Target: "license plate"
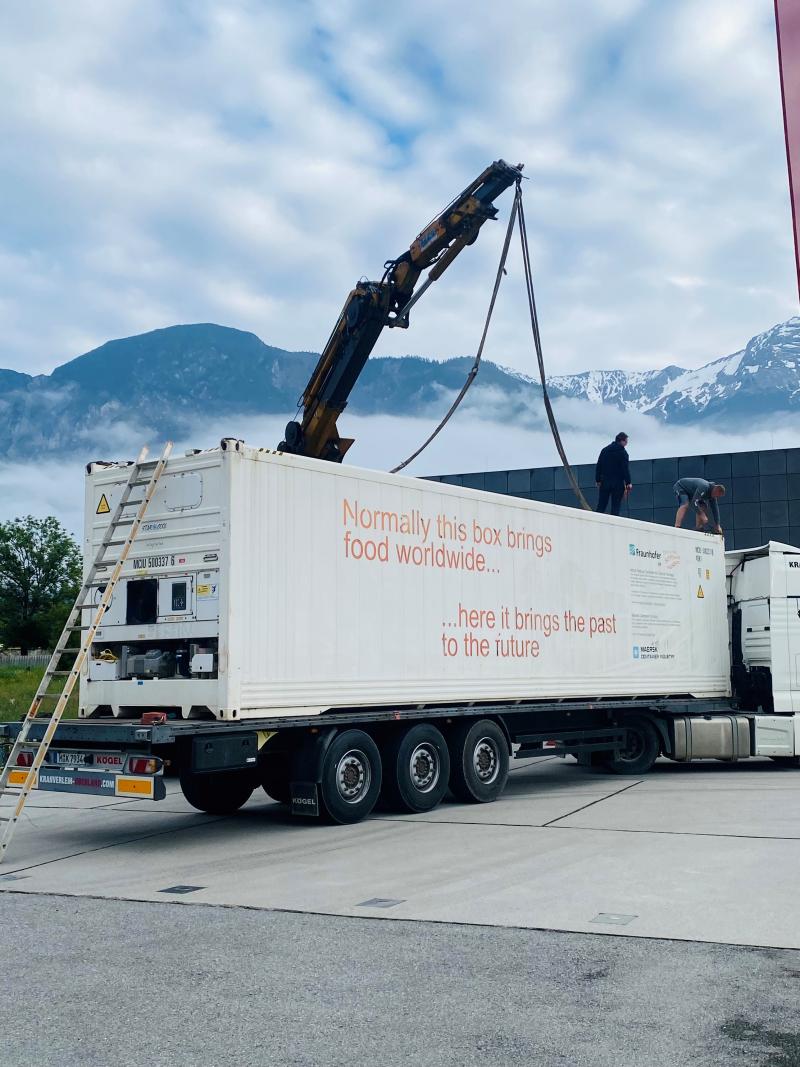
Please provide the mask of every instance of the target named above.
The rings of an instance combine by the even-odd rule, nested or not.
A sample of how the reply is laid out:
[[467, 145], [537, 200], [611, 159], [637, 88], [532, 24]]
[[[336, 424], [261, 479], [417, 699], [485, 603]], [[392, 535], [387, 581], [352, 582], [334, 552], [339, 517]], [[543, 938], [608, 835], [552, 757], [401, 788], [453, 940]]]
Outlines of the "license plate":
[[113, 752], [51, 751], [46, 756], [46, 765], [52, 765], [70, 767], [94, 767], [108, 772], [119, 773], [124, 770], [126, 759], [124, 754]]
[[52, 750], [47, 753], [46, 759], [46, 763], [62, 766], [87, 766], [92, 764], [93, 753], [79, 752], [55, 751]]

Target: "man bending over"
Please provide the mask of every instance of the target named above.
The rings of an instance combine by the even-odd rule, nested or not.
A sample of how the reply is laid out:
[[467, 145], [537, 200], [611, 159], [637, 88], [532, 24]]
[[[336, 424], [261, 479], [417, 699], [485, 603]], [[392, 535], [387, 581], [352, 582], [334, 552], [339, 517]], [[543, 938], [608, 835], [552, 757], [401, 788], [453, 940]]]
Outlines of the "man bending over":
[[712, 522], [714, 534], [723, 534], [717, 500], [726, 494], [725, 486], [694, 477], [684, 477], [675, 482], [674, 489], [678, 503], [674, 527], [681, 527], [689, 507], [695, 508], [695, 525], [697, 530], [701, 530]]

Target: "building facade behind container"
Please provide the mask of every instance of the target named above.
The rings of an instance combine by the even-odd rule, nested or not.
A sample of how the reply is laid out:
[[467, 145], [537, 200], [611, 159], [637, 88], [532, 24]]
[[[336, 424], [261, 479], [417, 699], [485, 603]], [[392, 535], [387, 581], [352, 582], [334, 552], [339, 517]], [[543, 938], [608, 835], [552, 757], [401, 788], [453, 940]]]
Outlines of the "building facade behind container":
[[[764, 544], [771, 540], [800, 546], [800, 448], [647, 459], [631, 459], [631, 474], [634, 488], [628, 501], [623, 503], [621, 514], [646, 522], [673, 525], [677, 508], [672, 486], [680, 476], [700, 476], [726, 485], [727, 494], [719, 503], [726, 548], [748, 548]], [[571, 507], [580, 506], [562, 468], [550, 466], [436, 476], [433, 480]], [[593, 463], [575, 465], [573, 469], [589, 503], [596, 506], [595, 467]]]

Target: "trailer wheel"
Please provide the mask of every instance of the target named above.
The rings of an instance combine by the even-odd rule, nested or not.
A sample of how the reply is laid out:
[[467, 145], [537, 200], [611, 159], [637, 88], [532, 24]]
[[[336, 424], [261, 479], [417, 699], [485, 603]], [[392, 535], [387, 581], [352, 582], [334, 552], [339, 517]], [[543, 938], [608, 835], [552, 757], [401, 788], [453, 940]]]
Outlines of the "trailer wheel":
[[639, 775], [649, 771], [658, 758], [660, 750], [660, 739], [656, 729], [650, 721], [644, 718], [632, 718], [623, 723], [627, 731], [627, 740], [617, 759], [606, 759], [603, 763], [604, 769], [613, 773], [623, 775]]
[[191, 805], [201, 811], [216, 815], [228, 815], [236, 811], [250, 798], [255, 785], [251, 770], [238, 770], [199, 774], [182, 769], [180, 776], [180, 784], [184, 796]]
[[409, 813], [420, 813], [432, 810], [438, 805], [447, 791], [450, 772], [450, 755], [444, 736], [435, 726], [417, 723], [404, 732], [398, 732], [388, 740], [383, 751], [384, 777], [381, 795], [381, 806], [390, 810]]
[[291, 790], [290, 786], [291, 774], [291, 752], [276, 752], [263, 754], [259, 762], [259, 779], [264, 792], [273, 800], [279, 803], [287, 805], [291, 803]]
[[323, 760], [320, 791], [323, 809], [330, 821], [341, 824], [355, 823], [368, 815], [374, 807], [380, 793], [382, 777], [381, 756], [375, 743], [368, 733], [352, 728], [337, 735], [326, 750]]
[[475, 723], [459, 723], [454, 726], [448, 738], [451, 761], [450, 778], [450, 789], [458, 800], [468, 803], [486, 803], [494, 801], [502, 791], [507, 781], [509, 764], [508, 742], [501, 728], [492, 720], [482, 720]]

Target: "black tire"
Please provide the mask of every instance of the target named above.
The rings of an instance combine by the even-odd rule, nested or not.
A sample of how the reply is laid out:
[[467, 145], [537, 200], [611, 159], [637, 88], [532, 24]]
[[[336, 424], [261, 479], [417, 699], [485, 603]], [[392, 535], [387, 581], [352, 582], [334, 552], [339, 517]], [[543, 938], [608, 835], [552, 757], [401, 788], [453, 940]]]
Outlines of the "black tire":
[[337, 735], [326, 750], [323, 760], [320, 789], [322, 813], [333, 823], [346, 824], [358, 822], [369, 814], [375, 806], [381, 790], [382, 770], [380, 753], [373, 739], [363, 731], [351, 728]]
[[472, 723], [455, 723], [448, 737], [451, 764], [450, 775], [450, 788], [456, 799], [466, 803], [490, 803], [500, 795], [507, 781], [509, 765], [509, 749], [505, 734], [497, 723], [487, 719]]
[[654, 725], [648, 719], [635, 717], [627, 720], [623, 723], [627, 730], [627, 739], [618, 759], [608, 758], [603, 761], [603, 768], [612, 773], [622, 775], [640, 775], [648, 772], [656, 761], [660, 753], [660, 737]]
[[200, 774], [184, 771], [180, 772], [180, 784], [184, 796], [191, 805], [201, 811], [216, 815], [229, 815], [238, 810], [250, 797], [255, 786], [252, 771], [246, 770], [233, 770], [213, 773]]
[[267, 796], [281, 804], [289, 805], [291, 801], [291, 776], [292, 756], [290, 752], [277, 751], [273, 753], [265, 753], [261, 755], [258, 770], [260, 783]]
[[769, 756], [770, 759], [780, 765], [789, 768], [796, 768], [800, 767], [800, 756]]
[[381, 807], [393, 811], [411, 813], [420, 813], [432, 810], [439, 804], [447, 791], [450, 773], [450, 757], [447, 743], [443, 735], [436, 727], [426, 724], [416, 724], [405, 730], [401, 729], [389, 737], [383, 748], [383, 785], [380, 800]]

